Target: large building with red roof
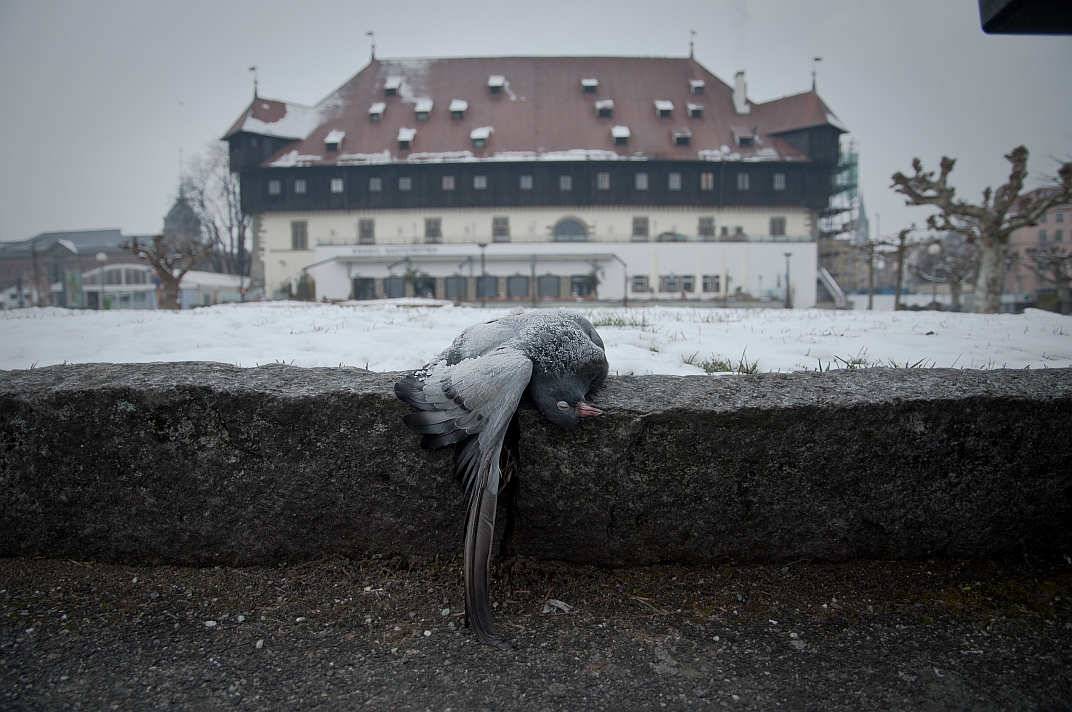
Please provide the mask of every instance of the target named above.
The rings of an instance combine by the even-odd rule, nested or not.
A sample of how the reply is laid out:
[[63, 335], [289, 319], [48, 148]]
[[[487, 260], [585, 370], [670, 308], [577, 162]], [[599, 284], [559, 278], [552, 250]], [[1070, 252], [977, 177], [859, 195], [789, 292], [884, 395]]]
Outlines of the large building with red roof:
[[232, 170], [241, 173], [243, 208], [254, 217], [254, 279], [269, 297], [286, 292], [305, 271], [316, 277], [318, 297], [371, 298], [417, 293], [444, 298], [561, 299], [589, 294], [597, 273], [599, 298], [784, 299], [784, 273], [789, 262], [795, 274], [790, 296], [798, 307], [815, 302], [816, 213], [828, 203], [843, 126], [814, 90], [758, 104], [748, 99], [743, 72], [729, 86], [692, 58], [585, 57], [493, 57], [373, 61], [313, 108], [257, 97], [227, 132]]

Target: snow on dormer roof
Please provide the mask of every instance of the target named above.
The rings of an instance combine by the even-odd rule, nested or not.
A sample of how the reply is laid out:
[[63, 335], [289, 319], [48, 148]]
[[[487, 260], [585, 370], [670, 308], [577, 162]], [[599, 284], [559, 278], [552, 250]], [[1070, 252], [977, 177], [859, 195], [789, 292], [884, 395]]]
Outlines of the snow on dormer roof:
[[468, 108], [468, 102], [463, 100], [455, 99], [450, 102], [449, 111], [454, 112], [465, 112]]

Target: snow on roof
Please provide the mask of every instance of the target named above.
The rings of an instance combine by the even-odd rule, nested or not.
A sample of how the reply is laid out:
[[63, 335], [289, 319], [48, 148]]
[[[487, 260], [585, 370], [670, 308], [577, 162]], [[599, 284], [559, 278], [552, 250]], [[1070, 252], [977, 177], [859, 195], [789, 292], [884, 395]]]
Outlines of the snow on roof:
[[597, 111], [605, 109], [613, 109], [614, 105], [614, 101], [610, 99], [600, 100], [595, 102], [595, 107]]
[[389, 150], [385, 149], [381, 152], [377, 153], [351, 153], [339, 155], [336, 160], [336, 165], [354, 165], [383, 164], [392, 163], [394, 160]]
[[654, 100], [655, 107], [657, 112], [668, 111], [673, 111], [674, 106], [672, 101], [664, 100]]
[[376, 102], [371, 105], [368, 112], [370, 114], [380, 114], [384, 113], [386, 106], [385, 102]]
[[74, 254], [78, 254], [79, 250], [75, 244], [69, 240], [65, 239], [60, 239], [56, 242]]
[[690, 88], [694, 90], [697, 88], [703, 88], [705, 85], [705, 81], [701, 79], [689, 79], [688, 81]]
[[761, 148], [755, 151], [744, 153], [730, 150], [728, 146], [723, 145], [719, 150], [701, 150], [696, 152], [698, 160], [721, 162], [756, 162], [779, 161], [790, 161], [794, 158], [787, 156], [781, 156], [776, 149], [769, 147]]
[[398, 133], [398, 141], [412, 141], [417, 131], [415, 128], [400, 127]]
[[688, 127], [679, 127], [677, 128], [672, 128], [671, 131], [672, 134], [675, 138], [680, 137], [691, 137], [692, 133]]
[[416, 99], [415, 112], [431, 112], [434, 103], [432, 99], [424, 97]]
[[696, 111], [702, 112], [704, 108], [703, 105], [690, 103], [686, 102], [688, 113], [693, 113]]
[[502, 87], [505, 83], [505, 77], [501, 75], [490, 75], [488, 78], [488, 87]]
[[268, 165], [274, 167], [283, 167], [306, 166], [323, 159], [322, 155], [301, 155], [298, 150], [294, 149], [283, 155]]
[[584, 87], [598, 87], [599, 80], [595, 78], [581, 78], [581, 85]]
[[335, 129], [328, 133], [324, 140], [326, 144], [341, 144], [346, 134], [344, 131]]
[[493, 127], [487, 126], [489, 127], [481, 127], [472, 130], [469, 137], [474, 140], [481, 139], [488, 139], [493, 131]]
[[468, 108], [468, 102], [463, 100], [455, 99], [450, 102], [449, 111], [454, 112], [465, 112]]
[[611, 133], [614, 138], [629, 138], [631, 134], [630, 129], [626, 126], [617, 125], [611, 128]]
[[827, 111], [826, 118], [827, 122], [834, 127], [842, 130], [847, 132], [848, 130], [846, 126], [835, 116], [831, 113]]
[[320, 110], [304, 106], [271, 100], [258, 99], [252, 103], [244, 116], [228, 135], [241, 131], [262, 135], [284, 138], [304, 139], [321, 123], [322, 115]]
[[397, 90], [403, 83], [405, 78], [402, 76], [388, 76], [385, 81], [384, 86], [385, 90]]

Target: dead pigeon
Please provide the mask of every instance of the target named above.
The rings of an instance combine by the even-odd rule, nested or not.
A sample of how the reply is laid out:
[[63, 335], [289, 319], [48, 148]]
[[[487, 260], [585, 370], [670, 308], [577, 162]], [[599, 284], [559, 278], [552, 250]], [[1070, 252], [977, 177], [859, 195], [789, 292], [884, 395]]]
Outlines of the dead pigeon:
[[501, 475], [500, 459], [505, 433], [524, 394], [552, 422], [566, 427], [576, 425], [581, 419], [601, 415], [602, 411], [586, 403], [584, 398], [602, 384], [609, 370], [602, 340], [589, 321], [574, 313], [551, 311], [540, 311], [507, 316], [467, 328], [447, 349], [426, 366], [395, 384], [396, 397], [420, 410], [404, 417], [405, 424], [422, 436], [422, 448], [433, 449], [456, 443], [455, 474], [465, 483], [468, 500], [464, 562], [466, 617], [482, 642], [503, 649], [509, 647], [496, 630], [488, 603], [489, 565]]

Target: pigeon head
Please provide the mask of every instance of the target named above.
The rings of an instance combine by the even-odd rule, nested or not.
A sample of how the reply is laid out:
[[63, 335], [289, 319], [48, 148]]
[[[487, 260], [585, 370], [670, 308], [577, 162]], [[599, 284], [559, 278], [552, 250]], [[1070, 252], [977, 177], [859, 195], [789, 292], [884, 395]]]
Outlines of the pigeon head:
[[595, 417], [603, 414], [603, 411], [590, 405], [584, 399], [591, 385], [590, 381], [578, 377], [568, 378], [539, 379], [534, 377], [528, 392], [534, 404], [548, 420], [560, 426], [567, 427], [575, 426], [583, 418]]

